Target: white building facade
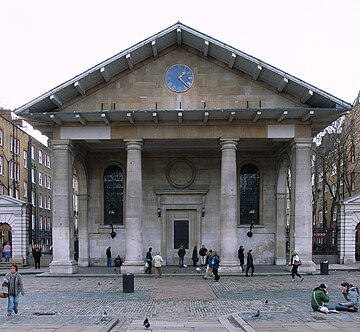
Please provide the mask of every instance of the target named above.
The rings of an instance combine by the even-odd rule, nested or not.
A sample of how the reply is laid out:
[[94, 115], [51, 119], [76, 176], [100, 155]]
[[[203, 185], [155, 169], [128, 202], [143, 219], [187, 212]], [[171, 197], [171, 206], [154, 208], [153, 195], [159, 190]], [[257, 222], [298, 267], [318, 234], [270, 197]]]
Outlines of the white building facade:
[[[110, 245], [114, 256], [118, 254], [124, 258], [123, 272], [140, 273], [144, 268], [144, 257], [148, 247], [161, 252], [168, 266], [178, 263], [177, 250], [183, 244], [187, 251], [185, 262], [190, 264], [193, 247], [203, 245], [220, 253], [222, 270], [239, 271], [237, 252], [240, 245], [253, 250], [255, 264], [285, 265], [290, 250], [296, 250], [301, 256], [303, 271], [315, 271], [315, 265], [312, 261], [312, 219], [310, 150], [313, 136], [349, 109], [349, 104], [268, 64], [182, 24], [177, 23], [79, 75], [16, 110], [16, 114], [50, 137], [53, 151], [53, 259], [49, 271], [55, 273], [75, 273], [79, 266], [106, 265], [105, 249]], [[74, 261], [74, 222], [73, 179], [75, 173], [78, 182], [77, 197], [78, 260]], [[253, 237], [246, 236], [252, 223]], [[109, 236], [113, 228], [116, 237]]]

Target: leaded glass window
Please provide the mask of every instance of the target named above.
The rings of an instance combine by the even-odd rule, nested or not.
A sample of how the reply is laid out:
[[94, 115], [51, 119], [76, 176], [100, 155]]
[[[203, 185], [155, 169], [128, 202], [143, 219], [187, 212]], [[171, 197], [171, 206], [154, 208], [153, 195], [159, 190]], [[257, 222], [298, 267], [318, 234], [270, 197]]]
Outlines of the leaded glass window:
[[255, 166], [251, 164], [246, 164], [241, 168], [240, 173], [240, 224], [251, 224], [252, 222], [255, 224], [259, 224], [260, 188], [260, 173], [259, 169]]
[[123, 205], [124, 183], [124, 177], [123, 172], [120, 167], [114, 165], [109, 167], [105, 170], [103, 179], [104, 183], [104, 223], [108, 225], [113, 224], [123, 224]]

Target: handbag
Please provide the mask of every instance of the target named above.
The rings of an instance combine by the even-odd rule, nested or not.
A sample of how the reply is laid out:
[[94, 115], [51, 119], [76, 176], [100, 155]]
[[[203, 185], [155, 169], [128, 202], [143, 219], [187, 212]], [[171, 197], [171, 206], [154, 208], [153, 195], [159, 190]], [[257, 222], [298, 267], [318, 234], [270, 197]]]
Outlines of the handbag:
[[302, 263], [300, 259], [299, 261], [295, 261], [294, 264], [295, 266], [299, 266], [303, 264]]
[[145, 262], [145, 268], [148, 268], [149, 266], [148, 262]]
[[2, 284], [2, 291], [0, 293], [0, 298], [6, 298], [8, 297], [9, 289], [9, 282], [5, 279]]

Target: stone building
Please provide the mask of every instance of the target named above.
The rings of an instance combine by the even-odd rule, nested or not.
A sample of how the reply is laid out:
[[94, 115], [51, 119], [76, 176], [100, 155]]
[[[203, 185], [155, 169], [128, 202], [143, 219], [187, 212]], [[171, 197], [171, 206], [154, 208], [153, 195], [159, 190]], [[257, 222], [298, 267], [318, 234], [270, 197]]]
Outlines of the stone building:
[[[287, 260], [286, 244], [288, 236], [289, 249], [296, 249], [301, 255], [304, 270], [315, 270], [312, 258], [312, 221], [310, 149], [312, 137], [349, 109], [349, 104], [279, 69], [180, 23], [176, 24], [110, 58], [20, 107], [14, 112], [51, 138], [54, 177], [53, 230], [53, 260], [49, 267], [51, 272], [75, 273], [79, 266], [106, 265], [105, 249], [110, 245], [114, 256], [118, 254], [125, 258], [122, 272], [143, 272], [144, 257], [148, 247], [161, 252], [167, 265], [178, 264], [177, 250], [183, 244], [187, 251], [185, 261], [189, 264], [193, 247], [203, 245], [220, 253], [222, 270], [238, 271], [237, 249], [241, 243], [247, 250], [252, 249], [255, 263], [284, 265]], [[287, 228], [287, 200], [290, 189], [290, 224]], [[76, 178], [77, 203], [73, 199], [73, 178]], [[75, 236], [78, 248], [78, 262], [74, 261]], [[253, 237], [246, 236], [252, 223]], [[74, 219], [79, 233], [74, 235]], [[289, 170], [291, 174], [291, 189], [288, 185]], [[109, 236], [113, 229], [115, 237]]]
[[50, 254], [49, 249], [52, 243], [51, 220], [51, 150], [46, 146], [29, 135], [22, 127], [22, 122], [12, 118], [11, 111], [0, 108], [0, 241], [1, 249], [7, 241], [12, 245], [12, 261], [21, 264], [28, 264], [29, 254], [33, 245], [40, 245], [44, 253]]

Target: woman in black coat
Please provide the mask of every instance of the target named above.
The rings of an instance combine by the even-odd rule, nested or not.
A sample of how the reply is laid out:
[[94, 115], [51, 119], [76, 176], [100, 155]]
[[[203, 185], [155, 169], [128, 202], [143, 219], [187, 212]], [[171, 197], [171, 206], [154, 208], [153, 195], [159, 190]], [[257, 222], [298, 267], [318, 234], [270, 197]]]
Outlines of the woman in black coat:
[[198, 254], [197, 246], [196, 244], [193, 250], [192, 255], [193, 266], [195, 267], [197, 265], [198, 259], [199, 261]]
[[240, 265], [243, 272], [244, 270], [243, 266], [244, 264], [244, 248], [242, 245], [239, 247], [238, 254], [238, 258], [240, 261]]
[[250, 267], [252, 271], [251, 272], [251, 276], [253, 276], [254, 272], [254, 267], [252, 253], [251, 255], [252, 250], [249, 250], [249, 251], [247, 255], [247, 264], [246, 273], [246, 277], [250, 277], [249, 276], [248, 274]]

